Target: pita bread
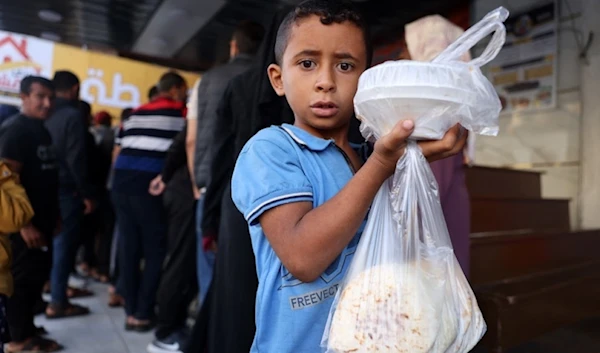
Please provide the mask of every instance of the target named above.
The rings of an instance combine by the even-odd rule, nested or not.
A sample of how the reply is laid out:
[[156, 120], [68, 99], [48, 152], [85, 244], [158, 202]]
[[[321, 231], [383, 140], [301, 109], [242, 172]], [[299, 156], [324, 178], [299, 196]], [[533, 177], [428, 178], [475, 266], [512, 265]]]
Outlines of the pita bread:
[[[344, 353], [348, 352], [357, 353], [381, 352], [398, 353], [429, 353], [458, 352], [456, 348], [468, 346], [461, 338], [460, 329], [469, 329], [473, 312], [472, 301], [465, 301], [464, 305], [460, 305], [463, 316], [457, 315], [452, 295], [449, 300], [447, 294], [447, 276], [425, 270], [423, 266], [394, 264], [371, 267], [349, 281], [341, 293], [331, 323], [328, 345], [331, 352]], [[480, 335], [473, 345], [480, 339]]]

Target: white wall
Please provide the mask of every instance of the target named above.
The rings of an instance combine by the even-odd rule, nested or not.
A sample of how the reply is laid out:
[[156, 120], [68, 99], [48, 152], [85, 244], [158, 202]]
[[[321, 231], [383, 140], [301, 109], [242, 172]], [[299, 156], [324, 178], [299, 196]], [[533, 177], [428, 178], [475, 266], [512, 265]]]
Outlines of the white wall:
[[[581, 181], [580, 185], [581, 207], [581, 224], [583, 228], [600, 228], [600, 99], [598, 93], [600, 89], [600, 38], [597, 37], [591, 46], [587, 55], [588, 62], [582, 66], [581, 75], [583, 112], [582, 117], [581, 152]], [[583, 0], [583, 9], [582, 26], [584, 33], [592, 32], [599, 36], [600, 32], [600, 0]]]
[[[558, 101], [556, 109], [525, 113], [504, 114], [500, 118], [500, 134], [496, 137], [478, 137], [476, 145], [476, 164], [538, 170], [545, 172], [542, 179], [542, 193], [545, 198], [570, 198], [571, 225], [576, 228], [580, 226], [581, 209], [579, 191], [581, 174], [580, 141], [580, 133], [582, 114], [580, 87], [580, 79], [581, 65], [578, 58], [578, 52], [573, 30], [567, 29], [573, 27], [572, 19], [567, 19], [569, 13], [564, 2], [569, 1], [570, 8], [575, 15], [575, 28], [581, 28], [581, 10], [582, 0], [556, 0], [559, 6], [558, 75]], [[477, 21], [489, 11], [499, 6], [503, 6], [514, 13], [529, 9], [534, 5], [548, 2], [537, 0], [475, 0], [472, 9], [472, 20]]]

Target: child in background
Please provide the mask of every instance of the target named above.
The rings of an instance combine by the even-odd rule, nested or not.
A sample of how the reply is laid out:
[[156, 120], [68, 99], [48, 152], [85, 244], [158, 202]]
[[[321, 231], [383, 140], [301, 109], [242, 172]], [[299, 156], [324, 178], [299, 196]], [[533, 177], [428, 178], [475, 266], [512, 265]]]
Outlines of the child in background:
[[[279, 28], [275, 50], [277, 63], [269, 67], [268, 74], [275, 92], [286, 98], [294, 113], [295, 124], [263, 129], [246, 144], [237, 161], [232, 180], [232, 198], [248, 222], [255, 256], [259, 281], [256, 306], [256, 332], [251, 352], [312, 353], [320, 351], [320, 342], [334, 296], [355, 252], [369, 207], [380, 186], [392, 175], [414, 126], [412, 121], [400, 121], [390, 134], [381, 138], [374, 146], [372, 154], [368, 156], [366, 145], [360, 146], [351, 145], [347, 138], [350, 122], [353, 117], [353, 100], [361, 73], [369, 66], [372, 52], [365, 20], [348, 2], [310, 0], [302, 3], [289, 13]], [[420, 142], [424, 155], [430, 160], [444, 158], [462, 150], [467, 134], [456, 125], [439, 141]]]
[[34, 212], [25, 191], [19, 182], [19, 178], [0, 160], [0, 350], [3, 350], [3, 343], [9, 341], [7, 338], [6, 304], [7, 298], [11, 296], [13, 292], [13, 283], [11, 271], [11, 249], [10, 240], [8, 234], [17, 232], [30, 221], [34, 214]]

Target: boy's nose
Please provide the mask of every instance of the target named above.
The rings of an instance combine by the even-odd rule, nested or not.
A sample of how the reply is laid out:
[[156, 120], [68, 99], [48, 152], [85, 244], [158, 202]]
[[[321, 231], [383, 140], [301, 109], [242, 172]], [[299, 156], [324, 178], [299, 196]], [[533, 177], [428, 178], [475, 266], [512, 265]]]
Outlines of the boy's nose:
[[333, 79], [333, 75], [329, 70], [325, 70], [327, 71], [322, 72], [317, 81], [316, 85], [317, 91], [321, 92], [325, 92], [334, 91], [335, 89], [335, 80]]

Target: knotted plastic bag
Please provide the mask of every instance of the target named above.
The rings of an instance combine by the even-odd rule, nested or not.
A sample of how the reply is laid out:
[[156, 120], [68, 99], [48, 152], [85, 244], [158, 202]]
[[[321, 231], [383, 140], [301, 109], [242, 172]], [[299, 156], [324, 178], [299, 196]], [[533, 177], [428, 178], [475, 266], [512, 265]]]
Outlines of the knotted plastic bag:
[[[466, 128], [476, 133], [484, 135], [496, 135], [498, 131], [497, 118], [501, 109], [501, 103], [493, 86], [481, 72], [480, 67], [494, 59], [504, 44], [506, 33], [503, 22], [508, 16], [508, 11], [503, 8], [497, 8], [468, 30], [464, 34], [430, 62], [421, 62], [405, 60], [385, 62], [367, 70], [361, 75], [354, 101], [356, 116], [362, 121], [369, 121], [369, 126], [377, 126], [382, 135], [386, 135], [399, 120], [412, 119], [415, 123], [415, 130], [411, 137], [417, 139], [441, 139], [448, 129], [459, 122]], [[461, 61], [461, 57], [480, 41], [494, 31], [494, 35], [481, 56], [468, 62]], [[375, 132], [368, 130], [362, 133], [377, 139], [382, 136], [372, 136]]]
[[[384, 183], [374, 199], [364, 231], [351, 264], [333, 303], [321, 344], [326, 353], [366, 353], [374, 352], [397, 353], [465, 353], [471, 350], [485, 333], [486, 326], [474, 295], [455, 257], [439, 199], [437, 182], [416, 141], [410, 140], [393, 176]], [[448, 128], [457, 122], [477, 133], [493, 134], [497, 129], [498, 110], [484, 115], [461, 116], [448, 124]], [[362, 131], [377, 138], [386, 134], [388, 128], [397, 122], [396, 115], [390, 114], [385, 116], [363, 115]], [[482, 22], [491, 19], [500, 24], [492, 27], [499, 33], [504, 29], [500, 22], [507, 17], [506, 9], [501, 8], [487, 16]], [[470, 38], [474, 35], [468, 31], [449, 48], [452, 58], [460, 57], [461, 40]], [[456, 111], [477, 110], [476, 106], [465, 108], [460, 103]], [[486, 52], [493, 46], [502, 46], [502, 41], [492, 41]], [[430, 125], [421, 122], [422, 132]], [[481, 28], [478, 24], [472, 28]]]

